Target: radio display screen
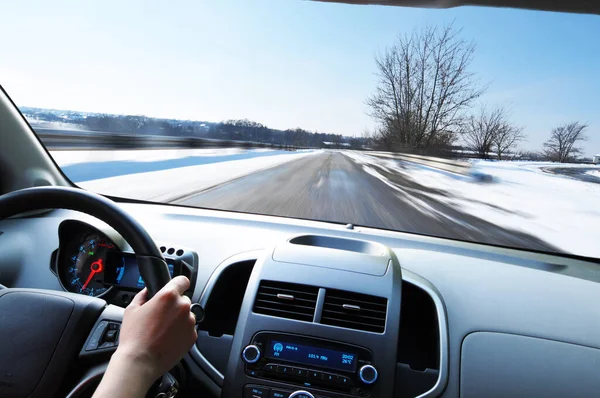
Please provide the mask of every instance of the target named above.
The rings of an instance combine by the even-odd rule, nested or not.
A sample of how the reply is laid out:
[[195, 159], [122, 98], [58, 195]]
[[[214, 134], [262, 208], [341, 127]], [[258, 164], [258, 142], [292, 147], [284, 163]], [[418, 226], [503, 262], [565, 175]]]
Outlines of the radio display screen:
[[275, 340], [271, 339], [267, 347], [266, 357], [270, 358], [299, 363], [299, 364], [319, 366], [342, 371], [351, 372], [355, 372], [357, 365], [357, 355], [353, 353], [342, 352], [334, 350]]

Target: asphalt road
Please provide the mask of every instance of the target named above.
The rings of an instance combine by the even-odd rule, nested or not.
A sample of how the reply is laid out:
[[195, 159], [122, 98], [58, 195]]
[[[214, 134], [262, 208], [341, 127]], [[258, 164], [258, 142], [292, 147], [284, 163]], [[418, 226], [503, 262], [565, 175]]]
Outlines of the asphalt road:
[[[200, 193], [178, 200], [179, 204], [245, 212], [347, 223], [459, 239], [517, 247], [551, 251], [559, 250], [530, 235], [502, 228], [483, 220], [464, 213], [443, 201], [444, 192], [435, 191], [402, 174], [391, 174], [383, 169], [376, 170], [403, 190], [395, 190], [363, 170], [361, 165], [339, 152], [324, 152], [241, 178]], [[428, 191], [439, 194], [442, 199], [437, 200], [425, 195]]]
[[596, 167], [582, 168], [578, 167], [574, 168], [564, 167], [547, 167], [542, 170], [551, 173], [564, 175], [584, 182], [595, 183], [600, 184], [600, 177], [594, 176], [596, 175], [587, 174], [588, 171], [596, 171], [600, 170]]

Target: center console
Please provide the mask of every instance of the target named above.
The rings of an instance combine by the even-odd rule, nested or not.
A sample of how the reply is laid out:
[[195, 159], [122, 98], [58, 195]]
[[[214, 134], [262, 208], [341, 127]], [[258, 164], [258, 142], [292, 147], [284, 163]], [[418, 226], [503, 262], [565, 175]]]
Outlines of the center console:
[[[365, 397], [391, 397], [393, 392], [399, 327], [397, 320], [400, 309], [402, 279], [400, 265], [391, 250], [379, 244], [357, 240], [305, 235], [288, 240], [269, 251], [255, 265], [248, 283], [234, 336], [224, 379], [222, 397], [269, 398], [307, 397], [336, 398]], [[395, 322], [387, 322], [393, 313]]]

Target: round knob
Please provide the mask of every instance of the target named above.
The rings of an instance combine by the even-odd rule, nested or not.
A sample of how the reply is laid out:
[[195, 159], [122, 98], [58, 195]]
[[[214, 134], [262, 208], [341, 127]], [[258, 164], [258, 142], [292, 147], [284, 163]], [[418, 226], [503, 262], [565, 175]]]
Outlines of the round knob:
[[260, 349], [255, 345], [249, 345], [244, 348], [244, 349], [242, 353], [242, 358], [246, 363], [251, 364], [255, 363], [260, 359], [261, 353]]
[[296, 391], [290, 395], [289, 394], [289, 398], [316, 398], [312, 394], [306, 391], [300, 390], [298, 391]]
[[371, 365], [365, 365], [360, 368], [359, 375], [360, 380], [364, 383], [369, 385], [374, 383], [377, 379], [378, 377], [378, 373], [376, 369], [376, 368]]
[[201, 324], [204, 319], [205, 312], [202, 306], [198, 303], [195, 303], [191, 305], [190, 310], [194, 315], [196, 320], [196, 325]]

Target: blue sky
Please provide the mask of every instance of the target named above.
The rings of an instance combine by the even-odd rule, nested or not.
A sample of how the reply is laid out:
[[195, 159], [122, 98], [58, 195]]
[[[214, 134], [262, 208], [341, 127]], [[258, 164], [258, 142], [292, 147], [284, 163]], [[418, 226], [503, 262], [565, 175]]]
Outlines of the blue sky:
[[373, 56], [392, 43], [398, 35], [426, 25], [443, 25], [453, 22], [462, 29], [464, 38], [474, 40], [477, 46], [472, 69], [488, 88], [480, 103], [510, 107], [514, 122], [524, 127], [529, 140], [521, 146], [530, 149], [539, 149], [553, 127], [563, 122], [578, 121], [589, 123], [585, 153], [600, 153], [600, 16], [471, 7], [441, 10], [372, 6], [357, 6], [286, 0], [234, 1], [145, 2], [141, 1], [52, 2], [16, 1], [3, 3], [0, 30], [0, 82], [19, 105], [215, 121], [233, 118], [248, 118], [276, 128], [302, 127], [307, 129], [358, 136], [374, 127], [363, 102], [376, 85]]

